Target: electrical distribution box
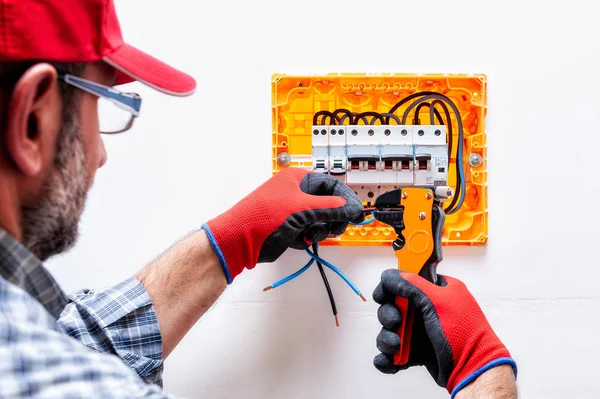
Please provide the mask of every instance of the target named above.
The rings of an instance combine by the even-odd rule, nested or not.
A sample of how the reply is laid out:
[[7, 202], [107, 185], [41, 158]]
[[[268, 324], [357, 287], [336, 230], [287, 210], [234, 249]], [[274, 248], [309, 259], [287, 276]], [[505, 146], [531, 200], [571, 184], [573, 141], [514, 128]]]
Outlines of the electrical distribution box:
[[[485, 125], [486, 103], [486, 75], [334, 74], [319, 76], [299, 76], [275, 74], [272, 80], [273, 174], [286, 167], [306, 168], [316, 173], [326, 173], [339, 179], [352, 188], [367, 206], [381, 194], [399, 187], [424, 186], [435, 188], [439, 186], [462, 187], [464, 199], [457, 211], [446, 215], [442, 245], [485, 245], [487, 241], [487, 201]], [[364, 226], [349, 226], [344, 234], [339, 237], [327, 239], [321, 245], [388, 245], [396, 238], [391, 226], [376, 221]], [[457, 162], [462, 162], [462, 176], [459, 172]], [[444, 106], [441, 100], [456, 108]], [[462, 152], [461, 160], [456, 158]]]

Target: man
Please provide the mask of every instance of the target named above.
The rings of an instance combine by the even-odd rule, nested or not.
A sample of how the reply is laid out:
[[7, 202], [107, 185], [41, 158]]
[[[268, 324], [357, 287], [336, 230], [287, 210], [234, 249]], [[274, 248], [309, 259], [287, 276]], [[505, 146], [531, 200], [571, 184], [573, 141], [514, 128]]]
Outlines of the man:
[[[174, 245], [132, 277], [103, 291], [83, 290], [67, 297], [40, 262], [71, 248], [77, 239], [78, 221], [97, 169], [107, 161], [100, 133], [121, 133], [129, 129], [142, 108], [137, 94], [123, 93], [112, 87], [136, 80], [168, 95], [185, 96], [195, 92], [195, 80], [123, 42], [112, 0], [0, 0], [0, 259], [0, 397], [165, 397], [161, 390], [163, 361], [187, 332], [242, 271], [261, 263], [274, 261], [289, 248], [302, 249], [333, 234], [341, 234], [349, 222], [362, 220], [362, 203], [348, 187], [331, 177], [290, 169], [279, 173], [223, 214], [211, 220]], [[390, 360], [398, 347], [400, 314], [393, 304], [397, 295], [407, 297], [418, 309], [410, 365], [425, 365], [439, 384], [458, 397], [514, 397], [516, 365], [493, 332], [474, 299], [459, 281], [446, 277], [441, 286], [431, 286], [417, 277], [392, 270], [385, 272], [373, 296], [381, 305], [379, 315], [383, 328], [377, 340], [381, 354], [374, 359], [376, 367], [389, 374], [401, 369]]]

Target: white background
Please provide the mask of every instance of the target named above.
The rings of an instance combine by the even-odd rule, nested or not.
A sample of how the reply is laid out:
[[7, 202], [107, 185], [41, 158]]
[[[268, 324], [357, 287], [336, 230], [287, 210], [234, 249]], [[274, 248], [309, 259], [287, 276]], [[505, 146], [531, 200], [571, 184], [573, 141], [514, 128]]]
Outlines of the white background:
[[[162, 96], [136, 83], [132, 86], [144, 96], [142, 116], [127, 135], [105, 138], [109, 162], [98, 174], [82, 223], [82, 237], [76, 249], [50, 263], [51, 269], [66, 289], [106, 286], [132, 274], [177, 239], [229, 207], [270, 176], [271, 155], [270, 78], [273, 72], [482, 72], [488, 74], [489, 247], [485, 248], [447, 248], [439, 271], [461, 278], [467, 283], [519, 365], [519, 386], [523, 398], [599, 398], [597, 371], [600, 302], [598, 286], [598, 162], [594, 161], [600, 141], [600, 64], [598, 8], [593, 1], [443, 1], [281, 1], [271, 4], [254, 1], [116, 0], [125, 40], [193, 74], [199, 83], [196, 95], [185, 99]], [[435, 385], [423, 367], [393, 376], [379, 374], [372, 365], [378, 329], [375, 302], [362, 303], [339, 279], [331, 277], [339, 308], [341, 327], [336, 329], [325, 293], [316, 268], [285, 287], [263, 294], [262, 288], [303, 265], [306, 255], [290, 250], [275, 264], [266, 264], [241, 276], [198, 323], [166, 362], [165, 391], [198, 398], [446, 398], [448, 393]], [[390, 248], [323, 248], [322, 255], [343, 269], [369, 297], [383, 270], [397, 265]]]

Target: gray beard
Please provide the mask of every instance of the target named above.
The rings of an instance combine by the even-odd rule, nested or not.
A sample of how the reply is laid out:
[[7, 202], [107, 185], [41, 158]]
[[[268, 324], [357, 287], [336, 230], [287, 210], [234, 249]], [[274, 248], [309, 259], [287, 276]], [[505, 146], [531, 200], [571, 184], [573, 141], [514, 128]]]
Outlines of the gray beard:
[[86, 168], [86, 158], [85, 149], [80, 134], [79, 115], [71, 115], [63, 124], [57, 140], [57, 150], [54, 162], [54, 169], [44, 183], [37, 199], [21, 209], [21, 225], [23, 233], [23, 244], [41, 260], [46, 260], [52, 256], [69, 250], [76, 243], [79, 233], [78, 225], [86, 201], [89, 179], [89, 174]]

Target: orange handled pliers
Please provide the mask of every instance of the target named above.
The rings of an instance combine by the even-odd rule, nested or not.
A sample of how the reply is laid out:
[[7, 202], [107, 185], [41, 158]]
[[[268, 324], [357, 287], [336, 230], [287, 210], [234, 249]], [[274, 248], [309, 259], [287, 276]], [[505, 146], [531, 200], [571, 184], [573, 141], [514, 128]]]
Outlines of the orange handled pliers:
[[[394, 228], [397, 238], [393, 241], [392, 246], [398, 259], [398, 268], [403, 271], [415, 273], [435, 284], [437, 279], [437, 266], [442, 259], [442, 234], [445, 218], [445, 213], [442, 207], [442, 200], [436, 198], [434, 189], [427, 187], [407, 187], [393, 190], [379, 196], [376, 200], [373, 208], [369, 209], [375, 219]], [[398, 334], [400, 338], [400, 349], [394, 358], [395, 365], [405, 365], [409, 359], [414, 310], [405, 298], [398, 297], [395, 302], [402, 314], [402, 319]]]

